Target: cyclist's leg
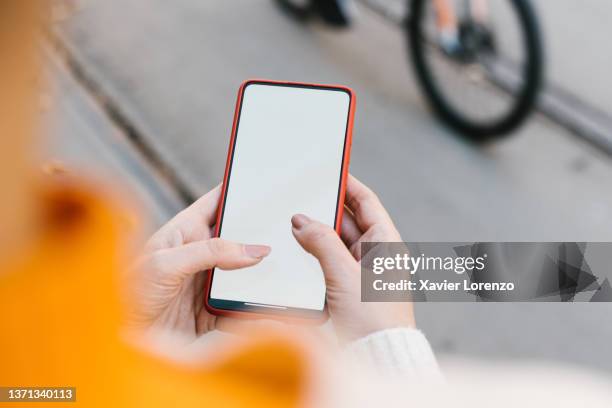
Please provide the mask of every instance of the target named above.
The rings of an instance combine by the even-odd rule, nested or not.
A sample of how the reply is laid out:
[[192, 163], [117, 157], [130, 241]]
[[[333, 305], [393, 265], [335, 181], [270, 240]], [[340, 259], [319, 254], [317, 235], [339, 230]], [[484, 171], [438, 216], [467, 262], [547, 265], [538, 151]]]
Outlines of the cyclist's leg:
[[435, 9], [437, 20], [437, 26], [440, 31], [448, 31], [457, 30], [457, 21], [455, 13], [452, 5], [450, 0], [433, 0], [433, 4]]
[[432, 0], [436, 16], [436, 21], [438, 32], [440, 45], [445, 52], [452, 54], [459, 50], [460, 46], [457, 17], [451, 0]]

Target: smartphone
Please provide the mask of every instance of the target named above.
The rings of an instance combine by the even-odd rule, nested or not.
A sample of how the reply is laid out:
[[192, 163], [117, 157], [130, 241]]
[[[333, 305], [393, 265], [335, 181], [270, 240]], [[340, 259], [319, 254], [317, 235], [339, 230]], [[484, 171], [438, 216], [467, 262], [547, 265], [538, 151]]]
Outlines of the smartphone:
[[229, 271], [216, 268], [208, 272], [205, 290], [205, 308], [213, 314], [246, 317], [283, 317], [321, 321], [326, 317], [325, 297], [326, 293], [324, 277], [317, 260], [303, 249], [293, 237], [290, 220], [293, 215], [301, 213], [333, 227], [339, 234], [344, 205], [345, 188], [349, 164], [356, 96], [350, 88], [340, 86], [258, 80], [249, 80], [242, 84], [239, 90], [217, 218], [215, 235], [223, 239], [248, 244], [263, 244], [272, 246], [271, 254], [255, 266]]

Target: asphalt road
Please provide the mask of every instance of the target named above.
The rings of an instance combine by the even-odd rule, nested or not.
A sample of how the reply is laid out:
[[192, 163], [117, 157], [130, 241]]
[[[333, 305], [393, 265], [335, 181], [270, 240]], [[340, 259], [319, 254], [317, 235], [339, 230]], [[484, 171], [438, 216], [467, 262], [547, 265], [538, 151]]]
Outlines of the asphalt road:
[[[464, 142], [438, 124], [427, 111], [409, 70], [401, 32], [376, 16], [364, 11], [355, 29], [341, 33], [316, 24], [302, 26], [290, 21], [266, 0], [203, 1], [197, 0], [88, 0], [61, 27], [71, 51], [97, 85], [194, 194], [201, 194], [217, 184], [222, 176], [237, 87], [244, 79], [253, 77], [347, 84], [356, 90], [358, 102], [351, 171], [379, 193], [406, 241], [612, 241], [612, 163], [609, 158], [537, 114], [515, 136], [479, 149]], [[612, 353], [606, 347], [612, 341], [611, 306], [602, 304], [419, 304], [418, 321], [440, 353], [501, 358], [535, 358], [569, 362], [612, 370]], [[607, 75], [602, 65], [609, 62], [609, 55], [590, 54], [575, 33], [574, 20], [596, 28], [589, 32], [601, 43], [607, 20], [599, 20], [612, 6], [593, 0], [595, 10], [568, 0], [542, 0], [537, 6], [544, 8], [550, 56], [551, 76], [600, 106], [611, 106], [612, 90], [595, 83]]]

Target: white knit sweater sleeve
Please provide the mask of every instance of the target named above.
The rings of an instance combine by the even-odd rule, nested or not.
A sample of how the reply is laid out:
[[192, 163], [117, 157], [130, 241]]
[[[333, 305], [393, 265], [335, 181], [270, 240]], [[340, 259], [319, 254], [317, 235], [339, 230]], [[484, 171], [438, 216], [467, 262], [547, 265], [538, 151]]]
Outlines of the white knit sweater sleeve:
[[403, 376], [426, 382], [443, 380], [436, 360], [430, 345], [422, 332], [416, 329], [408, 328], [394, 328], [372, 333], [347, 345], [345, 351], [349, 358], [358, 364], [377, 371], [384, 376]]

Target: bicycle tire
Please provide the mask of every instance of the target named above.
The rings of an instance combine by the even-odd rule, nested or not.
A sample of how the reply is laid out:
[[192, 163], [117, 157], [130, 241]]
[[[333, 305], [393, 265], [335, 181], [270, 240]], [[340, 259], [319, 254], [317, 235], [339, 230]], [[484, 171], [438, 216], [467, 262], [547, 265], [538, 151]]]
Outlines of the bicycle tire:
[[423, 34], [425, 14], [425, 6], [429, 0], [411, 0], [411, 15], [406, 21], [406, 32], [408, 36], [409, 53], [420, 87], [433, 111], [443, 122], [466, 138], [475, 142], [483, 142], [504, 136], [516, 129], [525, 121], [533, 109], [543, 80], [544, 60], [544, 54], [541, 35], [537, 18], [533, 8], [528, 0], [506, 0], [511, 2], [518, 17], [523, 33], [523, 45], [526, 49], [526, 60], [522, 73], [523, 83], [520, 89], [515, 92], [512, 106], [507, 113], [494, 121], [486, 122], [478, 122], [465, 117], [446, 100], [429, 68], [425, 55], [427, 46], [421, 39]]

